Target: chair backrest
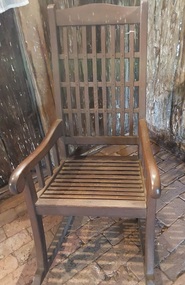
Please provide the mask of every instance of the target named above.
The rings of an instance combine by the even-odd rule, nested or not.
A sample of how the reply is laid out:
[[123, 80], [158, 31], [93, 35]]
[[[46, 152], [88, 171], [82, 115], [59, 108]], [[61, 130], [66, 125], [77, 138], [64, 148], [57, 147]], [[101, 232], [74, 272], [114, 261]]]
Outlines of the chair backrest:
[[147, 1], [143, 0], [140, 6], [120, 6], [109, 4], [91, 4], [65, 9], [56, 9], [54, 5], [49, 5], [48, 9], [50, 32], [55, 100], [57, 117], [63, 119], [64, 125], [64, 138], [66, 144], [119, 144], [126, 143], [135, 144], [138, 140], [137, 133], [138, 119], [145, 117], [146, 61], [147, 29]]

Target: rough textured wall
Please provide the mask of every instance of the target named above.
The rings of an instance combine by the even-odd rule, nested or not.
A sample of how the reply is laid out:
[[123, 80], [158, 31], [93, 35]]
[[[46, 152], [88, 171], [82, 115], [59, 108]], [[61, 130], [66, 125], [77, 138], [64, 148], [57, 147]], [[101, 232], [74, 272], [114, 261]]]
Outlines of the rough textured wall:
[[162, 0], [149, 0], [149, 21], [148, 44], [148, 70], [147, 103], [147, 117], [151, 130], [161, 139], [170, 146], [172, 150], [180, 149], [185, 151], [185, 2], [181, 0], [172, 1]]
[[[7, 183], [12, 170], [41, 142], [41, 134], [40, 121], [34, 96], [31, 91], [29, 83], [29, 79], [26, 73], [17, 32], [14, 20], [13, 10], [11, 9], [0, 15], [0, 187]], [[2, 192], [0, 189], [0, 199], [2, 196]]]

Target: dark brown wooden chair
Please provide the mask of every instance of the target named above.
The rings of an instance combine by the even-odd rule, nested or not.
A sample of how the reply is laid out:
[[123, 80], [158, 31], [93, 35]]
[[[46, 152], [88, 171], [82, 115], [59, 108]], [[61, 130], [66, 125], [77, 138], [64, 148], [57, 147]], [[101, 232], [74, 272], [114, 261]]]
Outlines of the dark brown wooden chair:
[[[43, 215], [81, 216], [85, 215], [138, 218], [146, 218], [145, 255], [146, 279], [148, 284], [153, 284], [154, 274], [154, 239], [156, 200], [160, 195], [160, 180], [158, 170], [152, 154], [145, 117], [146, 71], [147, 36], [147, 1], [143, 0], [140, 7], [124, 7], [108, 4], [90, 4], [63, 10], [56, 9], [52, 4], [48, 8], [50, 31], [56, 112], [57, 119], [39, 147], [17, 167], [10, 179], [10, 191], [17, 194], [24, 190], [27, 206], [31, 221], [35, 243], [38, 269], [33, 284], [41, 284], [56, 254], [57, 249], [53, 251], [53, 257], [47, 254], [42, 218]], [[134, 157], [89, 156], [69, 155], [69, 151], [75, 146], [86, 145], [138, 145], [138, 155]], [[38, 180], [43, 189], [41, 195], [38, 197], [32, 176], [33, 169], [37, 170]], [[42, 167], [45, 163], [50, 178], [45, 182]], [[60, 240], [59, 244], [66, 233], [72, 219], [70, 219]]]

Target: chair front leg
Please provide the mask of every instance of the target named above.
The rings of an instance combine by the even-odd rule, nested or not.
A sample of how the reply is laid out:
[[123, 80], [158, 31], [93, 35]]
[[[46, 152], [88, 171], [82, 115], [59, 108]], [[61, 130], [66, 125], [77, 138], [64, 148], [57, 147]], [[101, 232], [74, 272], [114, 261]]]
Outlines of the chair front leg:
[[27, 206], [28, 213], [31, 221], [31, 223], [33, 234], [35, 245], [37, 264], [37, 270], [32, 284], [35, 285], [40, 285], [42, 282], [48, 270], [48, 266], [47, 251], [45, 237], [42, 219], [42, 216], [41, 216], [36, 213], [35, 204], [36, 200], [37, 202], [37, 196], [31, 174], [29, 174], [27, 178], [25, 189], [24, 194], [25, 192], [25, 198]]
[[146, 223], [145, 242], [145, 264], [146, 280], [146, 284], [149, 285], [154, 285], [154, 250], [155, 230], [155, 223], [156, 203], [156, 199], [150, 198], [149, 196], [147, 203], [147, 210]]

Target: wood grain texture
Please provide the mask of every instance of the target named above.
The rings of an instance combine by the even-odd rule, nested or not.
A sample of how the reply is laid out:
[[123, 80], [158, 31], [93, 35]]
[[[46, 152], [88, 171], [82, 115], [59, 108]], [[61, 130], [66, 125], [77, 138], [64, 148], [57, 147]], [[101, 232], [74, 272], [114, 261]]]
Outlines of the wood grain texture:
[[9, 10], [0, 15], [0, 67], [0, 137], [0, 186], [7, 183], [12, 170], [28, 155], [33, 151], [36, 146], [41, 142], [41, 128], [34, 95], [31, 91], [24, 65], [18, 35], [15, 24], [12, 10]]

